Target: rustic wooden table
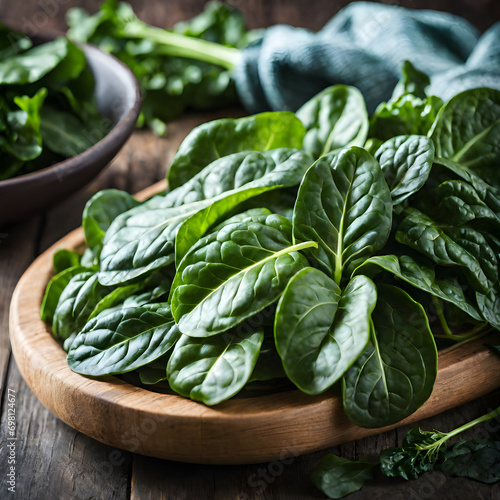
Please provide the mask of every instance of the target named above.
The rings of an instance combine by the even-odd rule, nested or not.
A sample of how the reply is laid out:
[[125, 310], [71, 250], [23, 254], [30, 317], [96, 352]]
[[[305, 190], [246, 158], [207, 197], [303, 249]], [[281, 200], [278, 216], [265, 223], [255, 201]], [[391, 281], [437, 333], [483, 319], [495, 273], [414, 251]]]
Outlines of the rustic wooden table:
[[[82, 209], [87, 199], [98, 190], [113, 187], [134, 193], [164, 177], [167, 166], [182, 139], [193, 126], [217, 115], [213, 114], [188, 115], [168, 126], [167, 138], [157, 138], [151, 132], [137, 131], [117, 157], [94, 182], [60, 205], [25, 222], [0, 228], [0, 498], [39, 499], [225, 499], [320, 499], [324, 496], [312, 486], [308, 476], [316, 463], [329, 451], [352, 460], [365, 456], [374, 458], [381, 449], [399, 444], [408, 428], [402, 428], [330, 449], [298, 457], [286, 456], [282, 461], [246, 466], [211, 466], [176, 463], [142, 456], [106, 446], [72, 429], [43, 407], [22, 379], [10, 350], [8, 331], [10, 298], [18, 280], [34, 258], [80, 223]], [[440, 472], [431, 472], [414, 481], [381, 478], [350, 497], [354, 500], [363, 498], [378, 499], [500, 499], [500, 484], [489, 486], [461, 478], [452, 478]], [[316, 9], [311, 9], [309, 0], [282, 1], [236, 0], [232, 2], [245, 10], [252, 25], [268, 25], [281, 21], [318, 29], [345, 1], [317, 0]], [[0, 0], [0, 19], [12, 19], [39, 30], [63, 27], [64, 12], [70, 5], [81, 4], [95, 11], [98, 1], [30, 0], [19, 2]], [[500, 405], [500, 390], [485, 397], [420, 423], [424, 429], [437, 428], [445, 432]], [[199, 10], [202, 0], [180, 2], [140, 1], [133, 2], [146, 21], [167, 26]], [[398, 4], [452, 10], [467, 17], [484, 29], [499, 17], [499, 4], [493, 0], [477, 2], [415, 2], [409, 0]], [[7, 473], [9, 469], [6, 433], [9, 396], [15, 396], [15, 414], [17, 429], [15, 448], [16, 494], [9, 494]], [[481, 435], [485, 427], [473, 429], [469, 435]], [[490, 422], [488, 429], [498, 426], [500, 422]]]

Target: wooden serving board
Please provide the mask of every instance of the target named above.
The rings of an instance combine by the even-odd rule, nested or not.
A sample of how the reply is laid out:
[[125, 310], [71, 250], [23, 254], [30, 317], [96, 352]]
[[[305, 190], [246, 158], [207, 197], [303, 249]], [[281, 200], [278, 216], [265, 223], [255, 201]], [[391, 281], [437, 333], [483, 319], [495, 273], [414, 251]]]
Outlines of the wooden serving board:
[[[489, 393], [500, 386], [500, 359], [485, 344], [483, 339], [440, 353], [437, 378], [431, 398], [414, 414], [395, 425], [377, 429], [361, 428], [351, 423], [343, 412], [341, 398], [330, 393], [310, 397], [297, 389], [258, 397], [236, 398], [211, 408], [175, 395], [158, 394], [129, 384], [115, 377], [96, 380], [71, 372], [66, 362], [66, 354], [53, 337], [49, 327], [40, 318], [40, 306], [46, 285], [52, 275], [52, 257], [59, 248], [79, 248], [85, 243], [81, 227], [70, 233], [36, 259], [19, 281], [12, 299], [10, 318], [10, 336], [13, 352], [23, 378], [44, 406], [72, 427], [101, 442], [118, 448], [154, 457], [185, 462], [213, 464], [245, 464], [284, 459], [368, 436], [429, 417]], [[138, 198], [144, 199], [164, 188], [165, 183], [158, 183], [139, 194]]]

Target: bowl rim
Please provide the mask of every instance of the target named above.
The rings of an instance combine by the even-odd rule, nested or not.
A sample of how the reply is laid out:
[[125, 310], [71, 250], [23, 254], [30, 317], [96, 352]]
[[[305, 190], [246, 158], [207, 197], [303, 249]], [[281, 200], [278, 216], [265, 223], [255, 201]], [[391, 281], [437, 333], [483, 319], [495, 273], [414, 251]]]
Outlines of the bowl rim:
[[66, 172], [68, 168], [79, 169], [86, 164], [86, 160], [93, 157], [97, 152], [101, 157], [110, 152], [116, 147], [116, 143], [124, 141], [129, 134], [131, 121], [134, 128], [142, 107], [142, 94], [140, 85], [136, 77], [130, 68], [124, 63], [112, 54], [103, 51], [93, 44], [87, 43], [78, 43], [82, 48], [85, 53], [86, 59], [88, 53], [93, 51], [101, 54], [109, 58], [124, 71], [128, 78], [127, 84], [132, 89], [134, 96], [133, 105], [125, 112], [104, 137], [84, 151], [78, 154], [65, 159], [59, 162], [26, 174], [19, 175], [6, 179], [0, 181], [0, 188], [4, 189], [11, 186], [31, 183], [47, 176], [58, 175], [58, 171]]

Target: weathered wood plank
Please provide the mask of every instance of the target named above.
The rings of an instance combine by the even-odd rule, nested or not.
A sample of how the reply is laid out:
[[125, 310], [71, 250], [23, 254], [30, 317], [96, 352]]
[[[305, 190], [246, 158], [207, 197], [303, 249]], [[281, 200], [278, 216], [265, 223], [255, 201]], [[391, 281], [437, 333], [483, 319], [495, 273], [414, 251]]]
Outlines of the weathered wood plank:
[[[73, 500], [95, 499], [122, 500], [129, 498], [129, 485], [131, 454], [105, 446], [75, 431], [57, 418], [48, 410], [42, 406], [22, 379], [13, 359], [10, 365], [7, 388], [14, 391], [16, 400], [15, 407], [16, 412], [17, 438], [15, 445], [16, 496], [11, 497], [26, 500], [50, 499]], [[4, 404], [2, 418], [0, 452], [0, 498], [8, 498], [7, 468], [11, 466], [7, 463], [6, 416], [7, 406]]]

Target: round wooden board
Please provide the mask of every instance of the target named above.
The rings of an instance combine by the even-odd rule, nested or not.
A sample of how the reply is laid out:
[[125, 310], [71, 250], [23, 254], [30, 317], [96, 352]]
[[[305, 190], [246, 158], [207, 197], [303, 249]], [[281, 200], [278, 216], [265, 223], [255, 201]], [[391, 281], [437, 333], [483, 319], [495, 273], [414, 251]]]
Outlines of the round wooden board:
[[[90, 379], [72, 372], [66, 362], [66, 354], [53, 338], [49, 326], [40, 320], [39, 310], [45, 287], [52, 274], [52, 257], [59, 248], [76, 248], [84, 244], [81, 227], [66, 236], [36, 259], [20, 280], [12, 298], [10, 320], [10, 335], [13, 352], [22, 376], [43, 405], [69, 425], [89, 436], [111, 446], [145, 455], [177, 461], [212, 464], [241, 464], [280, 460], [368, 436], [431, 416], [486, 394], [500, 386], [500, 359], [492, 353], [483, 340], [440, 353], [438, 375], [432, 396], [417, 412], [398, 424], [380, 429], [365, 429], [352, 424], [343, 413], [341, 398], [330, 393], [311, 397], [297, 390], [256, 397], [232, 399], [213, 408], [173, 395], [160, 394], [133, 386], [115, 377], [108, 377], [104, 380]], [[145, 199], [165, 186], [161, 182], [140, 193], [139, 197]]]

